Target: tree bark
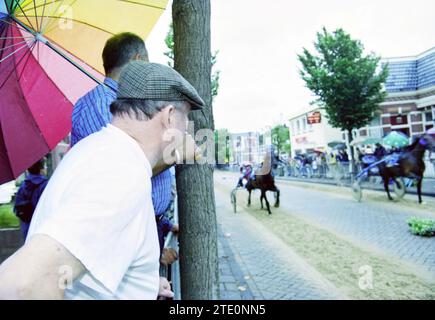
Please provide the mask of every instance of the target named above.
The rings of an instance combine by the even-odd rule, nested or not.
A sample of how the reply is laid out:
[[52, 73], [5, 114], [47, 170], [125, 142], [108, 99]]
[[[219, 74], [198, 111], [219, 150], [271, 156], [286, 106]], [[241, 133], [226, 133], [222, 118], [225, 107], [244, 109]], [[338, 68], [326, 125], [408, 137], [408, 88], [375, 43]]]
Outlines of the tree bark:
[[[217, 243], [217, 227], [212, 164], [202, 165], [195, 164], [178, 166], [176, 172], [180, 229], [180, 263], [182, 300], [219, 299], [219, 277]], [[172, 9], [174, 33], [174, 67], [181, 74], [195, 87], [207, 105], [203, 111], [192, 112], [189, 117], [195, 123], [195, 132], [201, 129], [209, 129], [214, 130], [214, 123], [212, 109], [211, 80], [211, 66], [210, 13], [211, 15], [210, 0], [174, 0]]]

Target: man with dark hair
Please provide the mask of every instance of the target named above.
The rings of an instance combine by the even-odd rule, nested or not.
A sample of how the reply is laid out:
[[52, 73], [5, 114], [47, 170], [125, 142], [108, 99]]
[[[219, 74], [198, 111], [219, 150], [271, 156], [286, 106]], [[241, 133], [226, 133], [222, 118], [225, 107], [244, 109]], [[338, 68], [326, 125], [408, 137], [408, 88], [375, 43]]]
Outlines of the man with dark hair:
[[[127, 64], [132, 61], [144, 61], [148, 62], [148, 53], [144, 41], [137, 35], [130, 33], [121, 33], [110, 38], [106, 43], [102, 53], [103, 63], [106, 74], [106, 78], [103, 85], [98, 86], [78, 101], [74, 108], [72, 118], [72, 126], [71, 147], [87, 136], [100, 130], [108, 124], [111, 123], [112, 117], [110, 110], [110, 105], [116, 98], [116, 93], [118, 89], [118, 82], [121, 70]], [[172, 199], [171, 188], [171, 173], [163, 168], [158, 168], [153, 172], [155, 176], [152, 178], [153, 202], [157, 224], [159, 231], [159, 239], [161, 246], [161, 252], [167, 253], [170, 249], [163, 249], [163, 238], [167, 231], [179, 232], [178, 225], [173, 224], [165, 215], [170, 205]]]
[[132, 60], [138, 60], [149, 61], [148, 54], [144, 41], [135, 34], [126, 32], [116, 35], [112, 37], [107, 41], [102, 54], [104, 68], [107, 76], [115, 80], [119, 80], [119, 74], [121, 69]]
[[48, 178], [44, 174], [44, 170], [45, 162], [43, 158], [29, 168], [25, 179], [18, 190], [15, 200], [14, 211], [17, 216], [20, 220], [21, 230], [23, 233], [24, 239], [26, 239], [33, 213], [44, 190], [48, 182]]
[[[50, 180], [35, 212], [26, 243], [22, 248], [0, 266], [0, 299], [127, 299], [134, 300], [173, 296], [167, 281], [159, 277], [159, 248], [151, 192], [151, 180], [153, 169], [172, 165], [179, 160], [186, 138], [191, 144], [194, 139], [186, 134], [189, 111], [203, 109], [204, 102], [193, 87], [176, 71], [164, 65], [134, 61], [124, 68], [120, 77], [117, 99], [111, 108], [114, 115], [112, 122], [100, 131], [85, 138], [66, 155]], [[194, 148], [186, 148], [182, 158], [187, 160], [195, 157]], [[175, 141], [168, 138], [168, 133]]]
[[114, 36], [108, 40], [103, 51], [103, 62], [106, 74], [104, 84], [99, 85], [80, 99], [73, 108], [72, 119], [71, 146], [73, 146], [81, 140], [91, 134], [100, 130], [112, 120], [112, 116], [109, 109], [110, 104], [116, 99], [116, 93], [118, 89], [118, 83], [119, 77], [122, 67], [131, 61], [136, 60], [148, 61], [148, 53], [144, 42], [140, 37], [130, 33], [122, 33]]

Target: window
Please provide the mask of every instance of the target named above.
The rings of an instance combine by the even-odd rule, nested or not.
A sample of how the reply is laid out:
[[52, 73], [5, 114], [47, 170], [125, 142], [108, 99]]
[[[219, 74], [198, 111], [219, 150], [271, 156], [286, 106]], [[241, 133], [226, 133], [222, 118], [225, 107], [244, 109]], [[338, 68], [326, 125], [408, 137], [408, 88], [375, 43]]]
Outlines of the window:
[[433, 120], [433, 116], [432, 111], [427, 111], [429, 112], [425, 112], [425, 121], [427, 122], [431, 122]]
[[301, 131], [300, 122], [301, 121], [297, 120], [297, 134], [300, 134]]
[[383, 134], [383, 130], [380, 128], [370, 128], [369, 131], [369, 136], [375, 138], [382, 138]]
[[393, 126], [396, 125], [404, 125], [408, 123], [408, 120], [406, 115], [399, 115], [395, 116], [392, 116], [391, 119], [391, 123]]
[[307, 119], [305, 118], [302, 120], [303, 124], [303, 132], [307, 132]]

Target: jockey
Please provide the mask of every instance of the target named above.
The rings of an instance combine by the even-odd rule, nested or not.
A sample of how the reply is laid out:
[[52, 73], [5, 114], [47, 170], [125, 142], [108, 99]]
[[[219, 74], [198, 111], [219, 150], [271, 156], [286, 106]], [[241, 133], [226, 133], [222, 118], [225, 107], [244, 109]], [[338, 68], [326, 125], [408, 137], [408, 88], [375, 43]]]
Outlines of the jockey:
[[249, 163], [244, 163], [240, 168], [240, 173], [242, 173], [242, 175], [239, 179], [237, 186], [238, 187], [244, 187], [243, 182], [243, 181], [245, 178], [248, 182], [250, 178], [252, 178], [254, 171], [252, 165]]

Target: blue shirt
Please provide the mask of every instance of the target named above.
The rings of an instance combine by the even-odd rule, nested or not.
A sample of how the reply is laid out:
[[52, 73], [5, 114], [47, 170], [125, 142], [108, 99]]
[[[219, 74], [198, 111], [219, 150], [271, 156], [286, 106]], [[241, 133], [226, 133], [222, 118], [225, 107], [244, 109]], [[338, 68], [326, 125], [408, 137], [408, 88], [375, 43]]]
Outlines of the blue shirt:
[[[103, 84], [99, 85], [77, 101], [73, 109], [72, 118], [71, 147], [81, 140], [91, 134], [99, 131], [113, 120], [110, 111], [110, 105], [116, 98], [116, 92], [118, 89], [118, 83], [114, 80], [110, 78], [106, 78]], [[169, 206], [172, 198], [171, 191], [171, 174], [169, 170], [165, 170], [164, 172], [152, 178], [152, 197], [155, 214], [158, 215], [165, 213]]]

